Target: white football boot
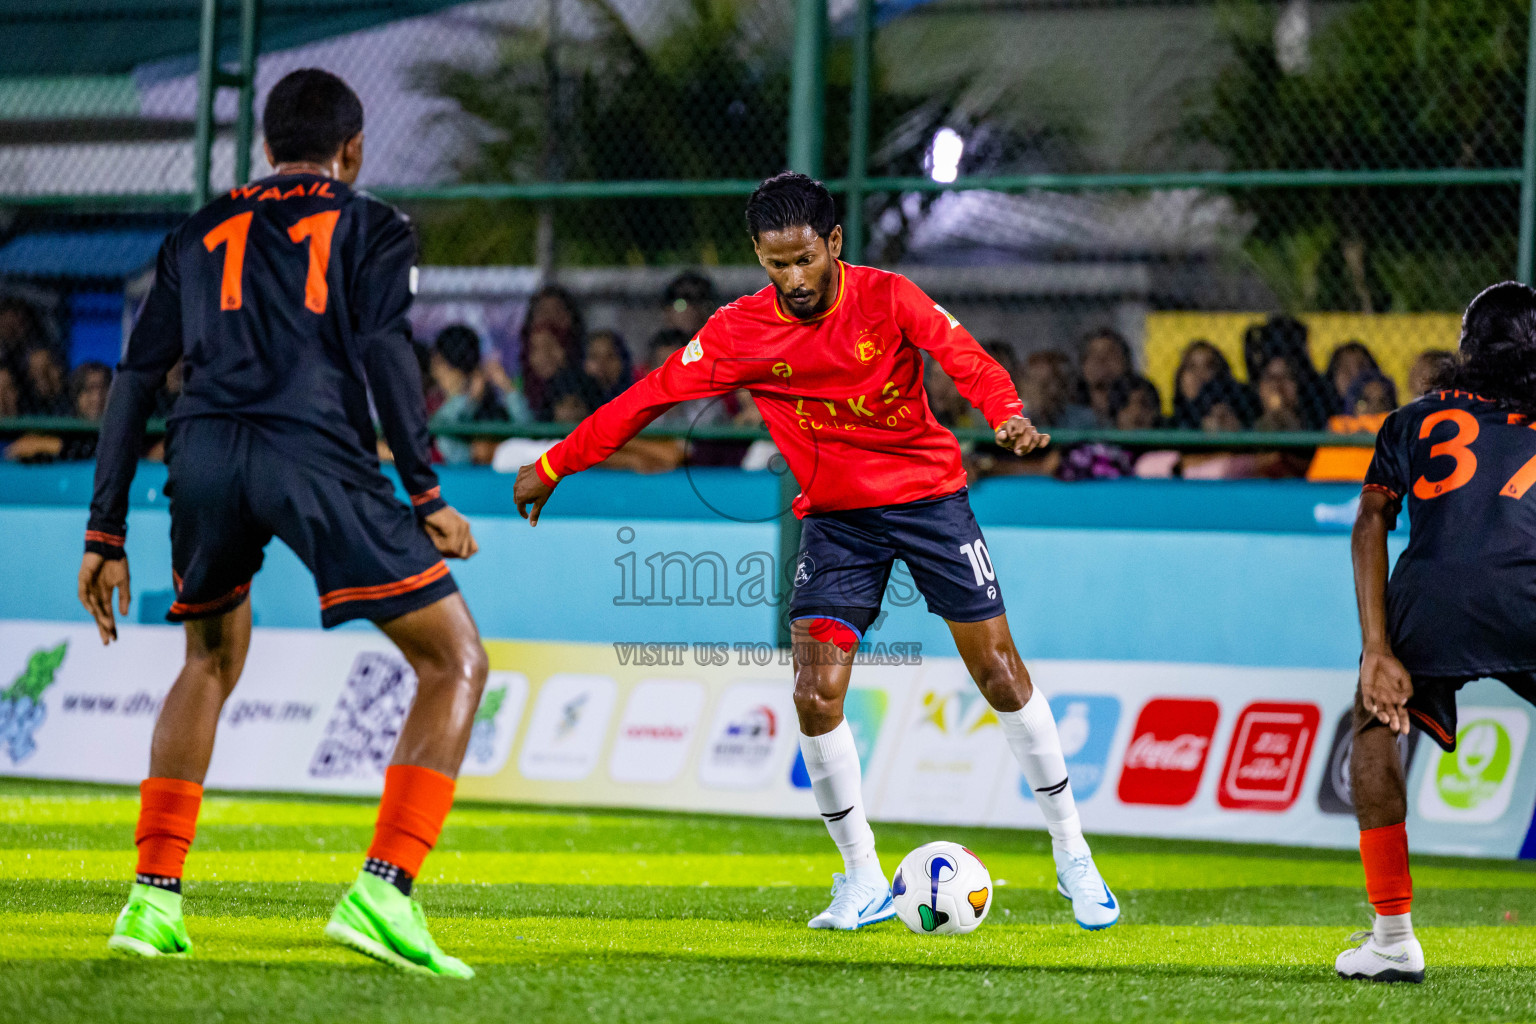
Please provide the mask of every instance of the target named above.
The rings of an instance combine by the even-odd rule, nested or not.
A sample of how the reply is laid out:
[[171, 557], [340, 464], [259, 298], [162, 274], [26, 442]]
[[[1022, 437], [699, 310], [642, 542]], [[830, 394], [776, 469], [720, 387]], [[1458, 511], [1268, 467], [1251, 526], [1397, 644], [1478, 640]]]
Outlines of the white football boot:
[[1421, 944], [1416, 938], [1392, 945], [1377, 944], [1373, 930], [1354, 933], [1348, 940], [1359, 944], [1355, 947], [1344, 951], [1336, 959], [1336, 969], [1341, 978], [1382, 982], [1403, 982], [1420, 983], [1424, 980], [1425, 961]]
[[1116, 923], [1120, 915], [1120, 904], [1101, 876], [1090, 854], [1073, 855], [1057, 848], [1054, 853], [1057, 871], [1058, 893], [1071, 902], [1075, 919], [1082, 928], [1093, 931], [1105, 929]]
[[882, 875], [877, 882], [872, 879], [857, 879], [839, 872], [834, 874], [834, 883], [831, 891], [832, 900], [828, 908], [809, 921], [809, 927], [815, 929], [852, 930], [891, 919], [896, 916], [892, 894]]

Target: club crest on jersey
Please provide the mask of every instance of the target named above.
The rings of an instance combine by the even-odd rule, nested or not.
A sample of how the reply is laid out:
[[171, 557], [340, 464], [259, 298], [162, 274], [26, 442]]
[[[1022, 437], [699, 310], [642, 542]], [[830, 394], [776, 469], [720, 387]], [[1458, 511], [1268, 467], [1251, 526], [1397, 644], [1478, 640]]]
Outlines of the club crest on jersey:
[[685, 366], [702, 358], [703, 353], [701, 341], [699, 337], [695, 336], [684, 349], [681, 359], [681, 363]]
[[793, 371], [792, 367], [788, 362], [781, 361], [776, 363], [772, 366], [771, 371], [774, 375], [784, 378], [790, 377]]
[[941, 305], [935, 303], [933, 308], [943, 315], [949, 323], [952, 329], [960, 327], [959, 321]]
[[854, 352], [861, 363], [869, 363], [884, 353], [886, 345], [885, 340], [876, 332], [871, 331], [861, 334], [854, 346]]

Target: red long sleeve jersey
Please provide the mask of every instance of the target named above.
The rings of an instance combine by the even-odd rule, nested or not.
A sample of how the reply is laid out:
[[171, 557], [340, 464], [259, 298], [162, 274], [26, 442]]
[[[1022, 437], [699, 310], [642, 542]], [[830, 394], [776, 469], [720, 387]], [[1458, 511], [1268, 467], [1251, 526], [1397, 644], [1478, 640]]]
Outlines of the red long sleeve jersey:
[[747, 389], [753, 396], [770, 433], [802, 490], [793, 505], [796, 515], [904, 503], [952, 493], [966, 484], [960, 448], [953, 434], [934, 419], [924, 390], [922, 350], [929, 352], [994, 427], [1023, 410], [1011, 378], [958, 322], [905, 277], [876, 269], [839, 263], [837, 294], [832, 306], [816, 317], [799, 321], [783, 311], [772, 286], [719, 309], [694, 339], [654, 371], [583, 421], [569, 436], [540, 459], [537, 470], [547, 484], [604, 460], [657, 416], [676, 403]]

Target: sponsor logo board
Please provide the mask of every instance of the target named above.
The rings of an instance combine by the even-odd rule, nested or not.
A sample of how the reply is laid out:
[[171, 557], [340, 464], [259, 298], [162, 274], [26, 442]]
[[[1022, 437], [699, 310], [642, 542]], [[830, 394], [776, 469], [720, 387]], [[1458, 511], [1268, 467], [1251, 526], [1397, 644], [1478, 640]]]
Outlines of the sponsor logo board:
[[[1090, 799], [1099, 789], [1105, 774], [1113, 740], [1120, 716], [1120, 701], [1113, 696], [1103, 695], [1063, 693], [1050, 698], [1049, 703], [1054, 716], [1074, 796], [1078, 801]], [[1028, 783], [1021, 775], [1019, 783], [1021, 795], [1033, 799], [1033, 794]]]
[[1435, 748], [1436, 756], [1422, 776], [1417, 811], [1429, 821], [1480, 824], [1496, 822], [1508, 810], [1529, 732], [1529, 718], [1526, 710], [1516, 707], [1460, 707], [1456, 750], [1448, 753]]
[[899, 737], [883, 791], [881, 813], [910, 820], [948, 822], [983, 820], [1011, 759], [997, 716], [968, 678], [951, 687], [920, 687], [906, 726]]
[[587, 778], [595, 769], [601, 754], [616, 700], [616, 682], [607, 676], [572, 673], [557, 673], [548, 677], [542, 686], [532, 712], [518, 761], [520, 773], [527, 779], [549, 781], [577, 781]]
[[28, 760], [37, 750], [36, 733], [47, 717], [46, 693], [53, 685], [66, 656], [69, 641], [63, 640], [56, 645], [30, 651], [20, 672], [6, 689], [0, 691], [0, 743], [12, 766]]
[[[849, 725], [860, 760], [861, 770], [867, 773], [872, 755], [888, 708], [889, 699], [884, 690], [865, 687], [851, 687], [844, 696], [844, 716]], [[795, 788], [810, 789], [811, 783], [802, 752], [798, 752], [791, 773], [791, 783]], [[798, 738], [798, 722], [795, 727]]]
[[672, 781], [682, 774], [706, 694], [703, 685], [695, 681], [648, 679], [637, 684], [631, 693], [620, 722], [609, 764], [609, 775], [614, 782], [660, 784]]
[[757, 683], [738, 683], [725, 690], [718, 704], [699, 766], [699, 780], [705, 786], [722, 789], [761, 789], [771, 784], [789, 758], [790, 748], [797, 749], [798, 726], [790, 693], [783, 684]]
[[[1347, 708], [1337, 722], [1325, 769], [1319, 786], [1317, 802], [1320, 811], [1326, 814], [1355, 816], [1350, 771], [1350, 758], [1353, 740], [1353, 710]], [[1405, 780], [1410, 777], [1411, 764], [1419, 742], [1420, 732], [1416, 728], [1407, 735], [1398, 737], [1397, 742]]]
[[1321, 712], [1317, 705], [1310, 703], [1255, 702], [1244, 708], [1237, 719], [1217, 794], [1218, 805], [1231, 809], [1281, 812], [1291, 808], [1299, 795], [1318, 730]]
[[460, 775], [491, 776], [498, 774], [507, 762], [527, 700], [528, 684], [526, 676], [519, 672], [490, 671], [473, 723], [468, 747], [460, 769]]
[[1126, 804], [1181, 806], [1190, 803], [1197, 793], [1219, 717], [1219, 708], [1215, 701], [1203, 699], [1157, 698], [1148, 702], [1141, 710], [1124, 758], [1118, 788], [1119, 799]]

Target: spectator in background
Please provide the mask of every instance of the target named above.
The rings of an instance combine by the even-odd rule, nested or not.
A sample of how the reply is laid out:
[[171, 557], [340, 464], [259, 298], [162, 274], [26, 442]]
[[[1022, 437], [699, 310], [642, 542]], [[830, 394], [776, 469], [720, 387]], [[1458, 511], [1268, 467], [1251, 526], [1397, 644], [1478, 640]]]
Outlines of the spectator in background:
[[1125, 337], [1105, 326], [1086, 337], [1081, 348], [1081, 379], [1087, 404], [1094, 414], [1098, 425], [1108, 426], [1112, 419], [1109, 409], [1108, 391], [1113, 382], [1135, 371], [1131, 350]]
[[632, 359], [627, 345], [621, 335], [611, 329], [592, 332], [586, 343], [582, 370], [596, 383], [600, 396], [600, 405], [618, 396], [634, 382], [635, 377]]
[[1419, 354], [1409, 369], [1407, 383], [1408, 387], [1407, 402], [1413, 402], [1435, 387], [1439, 378], [1454, 365], [1455, 357], [1450, 351], [1441, 349], [1427, 349]]
[[667, 327], [682, 332], [689, 340], [697, 333], [719, 305], [715, 286], [711, 279], [699, 272], [690, 270], [680, 274], [667, 285], [662, 298], [664, 318]]
[[[513, 392], [511, 404], [489, 380], [481, 365], [482, 358], [480, 337], [465, 325], [453, 325], [443, 329], [435, 340], [430, 358], [430, 376], [444, 398], [432, 419], [434, 424], [454, 426], [496, 422], [526, 422], [530, 417], [521, 396]], [[438, 436], [435, 445], [446, 463], [453, 464], [488, 464], [497, 443], [493, 440]]]
[[1359, 417], [1370, 416], [1384, 416], [1398, 407], [1396, 385], [1391, 379], [1378, 372], [1370, 372], [1358, 377], [1347, 392], [1344, 400], [1345, 414]]
[[1242, 389], [1235, 381], [1227, 357], [1208, 340], [1196, 339], [1185, 347], [1174, 377], [1173, 426], [1182, 429], [1201, 429], [1201, 417], [1195, 413], [1195, 403], [1202, 390], [1213, 381], [1223, 381], [1232, 390]]
[[1380, 376], [1380, 369], [1375, 358], [1364, 344], [1355, 339], [1341, 344], [1333, 350], [1324, 375], [1336, 394], [1338, 402], [1337, 411], [1348, 414], [1350, 410], [1346, 397], [1351, 387], [1359, 377], [1368, 373]]
[[551, 421], [552, 409], [548, 389], [555, 376], [563, 369], [578, 369], [583, 362], [581, 352], [573, 335], [553, 324], [540, 324], [532, 327], [526, 336], [521, 354], [522, 366], [521, 380], [523, 396], [535, 420], [546, 422]]
[[[559, 370], [548, 380], [545, 392], [550, 402], [551, 422], [576, 426], [601, 404], [601, 396], [596, 383], [585, 372], [567, 367]], [[631, 440], [601, 464], [605, 468], [647, 473], [662, 472], [677, 468], [682, 462], [686, 448], [681, 440], [638, 437]], [[556, 439], [511, 438], [496, 446], [490, 463], [497, 472], [516, 473], [521, 466], [533, 461], [556, 444]]]
[[[1396, 388], [1392, 381], [1380, 373], [1368, 371], [1355, 379], [1345, 397], [1345, 412], [1329, 419], [1328, 432], [1339, 434], [1378, 433], [1388, 416], [1397, 406]], [[1338, 482], [1363, 482], [1373, 455], [1373, 449], [1369, 447], [1339, 446], [1322, 446], [1317, 449], [1306, 472], [1307, 480]]]
[[10, 366], [0, 363], [0, 419], [7, 419], [19, 416], [21, 394], [15, 370]]
[[1254, 429], [1262, 431], [1293, 431], [1305, 429], [1306, 423], [1301, 407], [1301, 374], [1291, 358], [1276, 354], [1263, 364], [1256, 386], [1261, 411], [1253, 424]]
[[551, 422], [574, 425], [579, 423], [593, 412], [603, 401], [598, 385], [589, 375], [579, 370], [567, 368], [557, 373], [551, 381], [549, 387]]
[[[64, 437], [46, 434], [28, 433], [15, 440], [5, 449], [5, 456], [9, 461], [30, 462], [44, 462], [56, 460], [80, 461], [94, 458], [97, 445], [96, 433], [74, 434]], [[69, 381], [69, 411], [77, 418], [99, 424], [104, 413], [112, 375], [111, 369], [101, 362], [87, 361], [76, 368]]]
[[1127, 374], [1113, 382], [1108, 389], [1110, 423], [1117, 430], [1145, 430], [1156, 429], [1162, 425], [1161, 401], [1156, 386], [1148, 379], [1139, 375]]
[[953, 430], [964, 429], [980, 429], [986, 426], [969, 403], [959, 391], [957, 386], [949, 375], [932, 357], [924, 356], [923, 388], [927, 395], [929, 406], [937, 421], [942, 425]]
[[[1107, 410], [1112, 428], [1126, 430], [1144, 430], [1157, 428], [1161, 422], [1161, 403], [1156, 387], [1148, 379], [1132, 374], [1126, 374], [1112, 382], [1106, 391], [1108, 401]], [[1076, 446], [1066, 452], [1056, 473], [1058, 478], [1069, 481], [1115, 479], [1132, 475], [1137, 460], [1129, 450], [1117, 444], [1095, 442]]]
[[1244, 334], [1244, 358], [1250, 382], [1258, 382], [1274, 357], [1281, 356], [1289, 362], [1298, 387], [1298, 409], [1305, 429], [1319, 429], [1330, 415], [1336, 411], [1338, 396], [1311, 363], [1308, 347], [1308, 328], [1300, 321], [1290, 316], [1274, 316], [1264, 323], [1251, 326]]
[[13, 370], [19, 370], [23, 362], [23, 354], [31, 348], [46, 343], [47, 337], [44, 331], [41, 316], [32, 304], [18, 297], [10, 296], [0, 299], [0, 365]]
[[73, 415], [73, 409], [66, 385], [65, 371], [58, 352], [51, 345], [35, 344], [24, 353], [22, 368], [24, 374], [20, 407], [23, 416], [58, 416], [67, 417]]
[[1032, 353], [1025, 359], [1021, 378], [1017, 381], [1026, 416], [1039, 428], [1090, 429], [1099, 424], [1091, 409], [1072, 402], [1075, 382], [1070, 358], [1060, 351], [1040, 351]]

